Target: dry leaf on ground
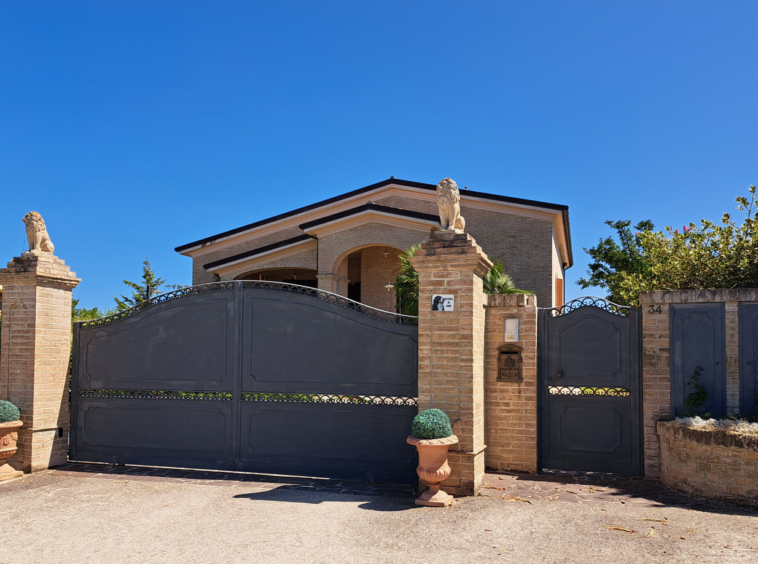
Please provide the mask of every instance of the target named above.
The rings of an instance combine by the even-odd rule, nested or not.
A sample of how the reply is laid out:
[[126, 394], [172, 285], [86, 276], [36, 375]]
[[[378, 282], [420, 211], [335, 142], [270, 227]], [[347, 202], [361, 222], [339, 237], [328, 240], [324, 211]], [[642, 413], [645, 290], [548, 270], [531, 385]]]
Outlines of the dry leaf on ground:
[[635, 530], [614, 526], [606, 526], [605, 528], [609, 530], [616, 530], [631, 533], [637, 532]]

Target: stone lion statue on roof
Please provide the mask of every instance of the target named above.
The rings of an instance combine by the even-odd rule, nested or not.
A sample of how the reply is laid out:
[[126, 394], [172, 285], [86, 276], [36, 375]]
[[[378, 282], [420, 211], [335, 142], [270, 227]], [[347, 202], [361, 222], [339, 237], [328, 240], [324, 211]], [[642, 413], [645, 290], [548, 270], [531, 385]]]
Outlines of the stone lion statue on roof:
[[450, 178], [445, 178], [439, 182], [436, 188], [438, 201], [438, 207], [440, 218], [440, 231], [453, 231], [459, 233], [463, 233], [465, 228], [465, 221], [460, 212], [460, 193], [456, 182]]
[[38, 212], [31, 211], [23, 217], [23, 221], [26, 227], [26, 231], [30, 252], [35, 253], [43, 252], [50, 253], [54, 253], [54, 246], [48, 234], [44, 220]]

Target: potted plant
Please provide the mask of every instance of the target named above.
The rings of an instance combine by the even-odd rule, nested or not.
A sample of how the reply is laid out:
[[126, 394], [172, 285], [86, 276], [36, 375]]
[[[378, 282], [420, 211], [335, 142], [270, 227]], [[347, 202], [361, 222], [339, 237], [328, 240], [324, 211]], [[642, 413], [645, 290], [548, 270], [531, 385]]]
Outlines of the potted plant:
[[20, 419], [20, 414], [19, 410], [15, 405], [8, 401], [0, 400], [0, 482], [21, 476], [23, 472], [17, 471], [7, 463], [7, 460], [17, 453], [17, 448], [18, 430], [24, 425]]
[[415, 500], [416, 505], [420, 505], [436, 507], [445, 507], [452, 503], [453, 497], [440, 489], [441, 483], [450, 476], [451, 470], [447, 462], [448, 449], [452, 445], [458, 443], [458, 438], [453, 434], [448, 416], [442, 411], [438, 409], [428, 409], [419, 413], [414, 419], [412, 425], [412, 435], [406, 439], [409, 444], [416, 446], [419, 456], [418, 475], [430, 488]]

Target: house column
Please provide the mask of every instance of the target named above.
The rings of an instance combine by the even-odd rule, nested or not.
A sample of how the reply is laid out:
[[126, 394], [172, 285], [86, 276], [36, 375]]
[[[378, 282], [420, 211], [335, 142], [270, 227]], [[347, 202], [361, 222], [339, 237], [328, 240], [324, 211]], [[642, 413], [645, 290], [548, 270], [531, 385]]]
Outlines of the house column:
[[68, 395], [68, 370], [71, 348], [71, 333], [72, 290], [81, 282], [64, 262], [48, 252], [24, 252], [0, 271], [0, 283], [3, 287], [3, 322], [0, 358], [0, 398], [7, 399], [19, 408], [24, 426], [19, 433], [19, 451], [10, 462], [18, 469], [28, 472], [35, 472], [67, 461], [69, 422]]
[[334, 293], [338, 293], [336, 291], [337, 275], [330, 273], [317, 273], [318, 289]]
[[[449, 464], [453, 472], [441, 487], [445, 492], [457, 495], [474, 495], [481, 487], [484, 476], [484, 366], [485, 302], [482, 279], [493, 264], [470, 235], [450, 232], [437, 232], [430, 236], [409, 261], [419, 274], [419, 409], [438, 408], [447, 412], [460, 443], [449, 454]], [[450, 311], [432, 311], [432, 301], [435, 294], [451, 295], [454, 299], [454, 309]]]

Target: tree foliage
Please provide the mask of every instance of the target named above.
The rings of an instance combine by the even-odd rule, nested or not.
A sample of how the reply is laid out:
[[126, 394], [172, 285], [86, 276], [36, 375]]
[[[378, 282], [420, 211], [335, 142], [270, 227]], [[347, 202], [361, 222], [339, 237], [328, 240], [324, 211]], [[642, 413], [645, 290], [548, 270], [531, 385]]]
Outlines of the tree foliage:
[[691, 223], [680, 230], [667, 227], [662, 231], [656, 231], [651, 221], [639, 222], [632, 230], [630, 221], [605, 222], [615, 230], [618, 241], [612, 237], [601, 239], [597, 246], [585, 250], [593, 259], [588, 271], [589, 277], [579, 279], [578, 284], [583, 288], [598, 286], [607, 289], [609, 300], [626, 305], [639, 305], [639, 292], [654, 290], [707, 289], [758, 287], [758, 237], [756, 219], [756, 186], [750, 186], [747, 196], [736, 197], [737, 208], [743, 215], [741, 222], [737, 222], [726, 212], [718, 223], [703, 219], [698, 225]]
[[517, 294], [521, 293], [530, 294], [533, 292], [517, 289], [514, 283], [509, 275], [505, 273], [504, 265], [501, 260], [496, 259], [493, 264], [490, 270], [483, 279], [483, 289], [486, 294]]
[[97, 319], [111, 315], [117, 311], [114, 309], [109, 309], [104, 312], [96, 307], [90, 309], [79, 307], [80, 300], [76, 299], [72, 299], [72, 322], [91, 320]]
[[147, 256], [143, 263], [143, 272], [140, 282], [135, 282], [124, 280], [123, 283], [133, 290], [131, 296], [121, 295], [121, 298], [114, 298], [117, 311], [123, 311], [135, 306], [149, 299], [153, 296], [159, 293], [161, 287], [172, 287], [165, 284], [165, 280], [161, 278], [153, 271]]
[[414, 245], [399, 255], [401, 266], [395, 282], [396, 300], [397, 310], [401, 313], [407, 315], [418, 316], [419, 288], [419, 281], [418, 272], [414, 269], [409, 260], [421, 246], [419, 245]]
[[[401, 266], [395, 284], [398, 311], [406, 315], [418, 316], [419, 300], [419, 280], [418, 273], [410, 263], [410, 259], [421, 246], [415, 244], [400, 255]], [[483, 289], [486, 294], [508, 294], [521, 293], [530, 294], [533, 292], [517, 289], [510, 276], [506, 274], [503, 264], [498, 258], [483, 279]]]

